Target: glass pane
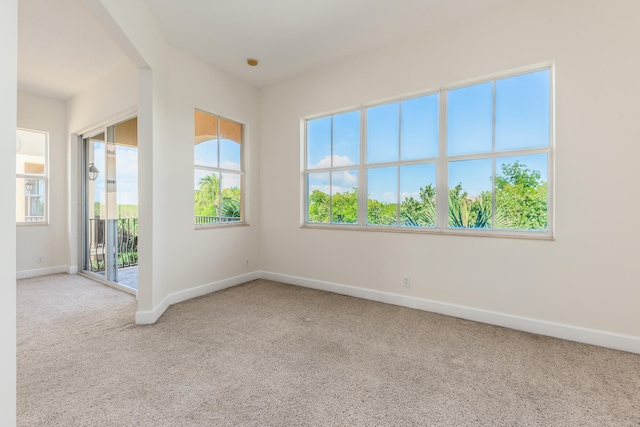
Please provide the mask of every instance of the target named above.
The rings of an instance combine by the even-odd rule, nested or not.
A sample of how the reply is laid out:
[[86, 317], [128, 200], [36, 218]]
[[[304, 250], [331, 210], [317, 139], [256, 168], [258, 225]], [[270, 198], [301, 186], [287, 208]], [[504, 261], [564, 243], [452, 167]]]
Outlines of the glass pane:
[[45, 174], [47, 133], [17, 129], [16, 152], [16, 173], [21, 174]]
[[426, 158], [437, 157], [438, 151], [438, 94], [402, 101], [402, 137], [401, 154], [402, 160], [410, 160]]
[[218, 167], [218, 139], [211, 139], [209, 140], [203, 141], [195, 146], [194, 151], [194, 161], [195, 165], [203, 166]]
[[210, 114], [195, 110], [195, 139], [194, 162], [197, 165], [214, 167], [218, 167], [218, 117]]
[[232, 173], [221, 173], [222, 203], [220, 211], [220, 222], [237, 222], [241, 220], [241, 175]]
[[548, 158], [547, 154], [532, 155], [500, 158], [496, 159], [496, 205], [495, 228], [506, 229], [531, 230], [546, 231], [548, 227]]
[[330, 221], [330, 173], [326, 172], [327, 173], [312, 173], [307, 175], [308, 212], [308, 222], [327, 223]]
[[241, 153], [241, 148], [239, 144], [231, 140], [225, 139], [220, 139], [220, 168], [234, 170], [241, 170], [241, 165], [240, 161]]
[[220, 178], [219, 173], [200, 169], [195, 169], [194, 174], [194, 206], [195, 224], [210, 224], [218, 222], [220, 197]]
[[401, 201], [400, 214], [401, 226], [423, 227], [435, 227], [436, 223], [436, 164], [423, 164], [419, 165], [404, 166], [400, 168], [400, 197]]
[[46, 220], [45, 215], [45, 183], [44, 179], [25, 178], [16, 178], [16, 222], [43, 222]]
[[196, 145], [203, 141], [213, 139], [217, 139], [218, 135], [218, 117], [214, 115], [197, 110], [195, 110], [194, 117], [195, 143]]
[[488, 82], [480, 84], [448, 91], [447, 98], [448, 107], [447, 114], [447, 142], [449, 155], [461, 155], [492, 151], [493, 127], [493, 82]]
[[220, 131], [221, 135], [219, 140], [220, 146], [220, 168], [235, 170], [241, 170], [241, 153], [242, 127], [241, 125], [224, 119], [220, 119]]
[[353, 112], [336, 115], [333, 120], [334, 131], [333, 142], [333, 162], [332, 166], [336, 167], [359, 164], [360, 127], [360, 111]]
[[307, 121], [307, 169], [322, 168], [326, 168], [331, 167], [331, 157], [332, 129], [331, 116]]
[[397, 102], [369, 108], [367, 110], [367, 163], [373, 163], [389, 162], [399, 160], [399, 105]]
[[545, 70], [537, 72], [499, 80], [496, 81], [496, 150], [510, 150], [526, 148], [545, 147], [549, 145], [550, 131], [550, 70]]
[[387, 168], [377, 168], [368, 170], [368, 219], [368, 224], [373, 225], [397, 225], [398, 221], [397, 219], [398, 197], [397, 191], [398, 167], [389, 167]]
[[137, 218], [138, 212], [138, 148], [116, 145], [116, 173], [118, 218]]
[[242, 144], [242, 125], [238, 123], [227, 120], [220, 117], [220, 138], [229, 140], [234, 142], [238, 144]]
[[87, 189], [86, 202], [87, 226], [87, 248], [85, 269], [104, 276], [107, 268], [107, 208], [107, 191], [106, 182], [107, 162], [105, 133], [101, 133], [86, 140], [87, 159], [86, 180]]
[[448, 210], [449, 217], [448, 222], [450, 228], [492, 228], [492, 159], [487, 159], [449, 162], [449, 203]]
[[332, 223], [357, 223], [358, 205], [358, 175], [357, 170], [332, 172]]
[[107, 200], [106, 185], [106, 145], [104, 141], [104, 134], [101, 134], [103, 140], [93, 139], [90, 140], [90, 158], [93, 162], [93, 166], [98, 169], [96, 179], [88, 182], [89, 190], [89, 195], [88, 197], [89, 203], [93, 202], [93, 209], [88, 205], [90, 213], [89, 218], [96, 218], [105, 220], [107, 217], [106, 204]]

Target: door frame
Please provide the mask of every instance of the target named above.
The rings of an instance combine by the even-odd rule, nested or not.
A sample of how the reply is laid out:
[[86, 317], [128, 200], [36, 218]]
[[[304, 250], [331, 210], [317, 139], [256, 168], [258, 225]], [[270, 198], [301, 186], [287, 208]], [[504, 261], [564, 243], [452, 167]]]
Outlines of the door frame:
[[[109, 261], [112, 256], [108, 249], [106, 253], [105, 268], [104, 275], [98, 274], [85, 269], [86, 263], [90, 260], [87, 260], [88, 232], [89, 232], [87, 219], [89, 206], [87, 204], [88, 167], [86, 162], [87, 154], [87, 149], [84, 140], [95, 136], [104, 133], [105, 137], [105, 152], [108, 138], [108, 128], [137, 117], [137, 112], [133, 112], [109, 121], [99, 126], [90, 128], [89, 130], [77, 134], [78, 142], [78, 187], [79, 197], [78, 246], [78, 274], [94, 280], [98, 282], [137, 296], [137, 290], [123, 285], [119, 283], [109, 280], [107, 272]], [[109, 226], [108, 217], [105, 220], [105, 239], [107, 239]], [[104, 173], [107, 173], [106, 167]], [[106, 202], [108, 206], [108, 197]]]

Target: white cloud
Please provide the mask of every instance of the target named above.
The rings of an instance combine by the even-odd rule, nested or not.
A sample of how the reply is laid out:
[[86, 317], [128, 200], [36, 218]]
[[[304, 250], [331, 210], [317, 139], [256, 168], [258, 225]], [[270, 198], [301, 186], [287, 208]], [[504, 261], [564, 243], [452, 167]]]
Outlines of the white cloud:
[[236, 187], [240, 188], [240, 175], [229, 173], [223, 173], [222, 176], [222, 188], [229, 188]]
[[223, 169], [236, 170], [240, 170], [240, 164], [235, 162], [229, 161], [223, 161], [220, 166], [222, 170]]
[[347, 156], [343, 156], [335, 155], [333, 157], [333, 166], [331, 163], [331, 156], [327, 156], [321, 160], [316, 164], [312, 165], [311, 168], [322, 168], [337, 167], [353, 165], [356, 163]]
[[357, 174], [350, 171], [339, 171], [333, 173], [333, 183], [335, 187], [335, 185], [351, 187], [357, 186], [358, 182], [358, 178]]
[[326, 185], [310, 185], [309, 188], [309, 194], [316, 190], [319, 190], [327, 194], [329, 193], [330, 189], [328, 184]]
[[370, 193], [369, 195], [369, 199], [374, 200], [376, 200], [385, 203], [397, 203], [396, 193], [392, 192], [385, 192], [381, 193]]

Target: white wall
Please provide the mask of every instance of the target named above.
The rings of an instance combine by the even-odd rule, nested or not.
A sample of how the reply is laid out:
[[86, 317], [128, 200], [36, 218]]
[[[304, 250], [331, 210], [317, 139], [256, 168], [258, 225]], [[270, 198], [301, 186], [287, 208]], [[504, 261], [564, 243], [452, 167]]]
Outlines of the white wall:
[[[640, 223], [632, 219], [638, 207], [637, 162], [640, 157], [640, 102], [640, 57], [638, 53], [640, 2], [633, 0], [596, 1], [544, 0], [515, 2], [444, 29], [260, 90], [261, 158], [260, 253], [265, 271], [387, 292], [543, 321], [619, 334], [640, 338], [640, 275], [637, 267]], [[305, 116], [358, 105], [549, 60], [555, 61], [557, 74], [556, 241], [306, 229], [300, 229], [300, 119]], [[402, 288], [401, 277], [411, 276], [411, 288]]]
[[130, 61], [125, 61], [78, 94], [66, 101], [65, 144], [67, 151], [67, 202], [69, 207], [67, 235], [69, 264], [72, 271], [78, 271], [79, 255], [79, 204], [78, 135], [121, 119], [128, 114], [135, 113], [138, 100], [137, 95], [137, 70]]
[[2, 52], [2, 60], [0, 64], [0, 126], [0, 193], [3, 197], [3, 202], [0, 208], [0, 272], [0, 343], [0, 415], [3, 426], [16, 426], [16, 285], [16, 271], [15, 196], [15, 151], [17, 111], [17, 0], [5, 0], [0, 15], [0, 52]]
[[[165, 214], [161, 216], [154, 212], [154, 225], [164, 235], [161, 247], [166, 253], [162, 254], [167, 293], [179, 292], [194, 286], [205, 284], [247, 273], [257, 268], [259, 264], [257, 233], [258, 184], [257, 105], [257, 89], [227, 75], [184, 52], [167, 46], [163, 64], [153, 70], [155, 90], [154, 99], [166, 100], [154, 103], [154, 121], [160, 125], [154, 139], [154, 150], [158, 150], [158, 162], [154, 163], [154, 172], [162, 177], [162, 191], [155, 190], [154, 195]], [[251, 226], [195, 230], [193, 223], [194, 108], [198, 108], [245, 124], [245, 149], [246, 191], [245, 216]], [[245, 267], [245, 258], [250, 260], [250, 268]]]
[[70, 132], [81, 133], [103, 125], [108, 122], [119, 119], [123, 115], [135, 110], [137, 103], [137, 69], [131, 62], [125, 61], [88, 87], [67, 101], [67, 127]]
[[[140, 257], [140, 267], [137, 320], [144, 323], [154, 321], [170, 303], [194, 295], [193, 288], [210, 289], [212, 284], [249, 273], [259, 265], [257, 219], [258, 199], [257, 93], [256, 89], [168, 45], [164, 40], [144, 1], [84, 0], [98, 20], [141, 69], [139, 84], [141, 96], [139, 105]], [[251, 226], [195, 230], [193, 224], [193, 162], [194, 108], [204, 109], [245, 124], [246, 209], [245, 215]], [[249, 259], [251, 266], [245, 268], [244, 259]]]
[[[47, 225], [17, 225], [16, 266], [18, 277], [68, 271], [70, 265], [67, 223], [68, 204], [67, 183], [67, 137], [65, 125], [65, 103], [62, 101], [19, 91], [17, 102], [17, 127], [47, 132], [49, 133], [49, 192], [47, 197], [49, 221]], [[38, 263], [37, 257], [42, 257], [42, 262]]]

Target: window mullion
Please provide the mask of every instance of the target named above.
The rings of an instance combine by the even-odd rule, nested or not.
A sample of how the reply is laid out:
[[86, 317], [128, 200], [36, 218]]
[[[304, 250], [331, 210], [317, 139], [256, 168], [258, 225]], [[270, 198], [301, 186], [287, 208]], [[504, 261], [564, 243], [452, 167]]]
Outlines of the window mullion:
[[447, 90], [441, 90], [439, 96], [439, 129], [438, 134], [439, 138], [438, 157], [436, 176], [436, 228], [443, 230], [446, 229], [448, 222], [448, 168], [447, 145]]
[[[402, 102], [398, 102], [398, 162], [402, 161]], [[397, 173], [397, 200], [396, 219], [396, 223], [399, 227], [400, 223], [400, 210], [401, 196], [400, 191], [401, 185], [400, 180], [401, 176], [400, 171], [400, 167], [398, 163], [396, 163]]]
[[497, 107], [497, 93], [496, 89], [497, 87], [496, 80], [493, 80], [492, 113], [492, 152], [494, 155], [492, 159], [492, 184], [491, 201], [492, 205], [491, 218], [491, 229], [495, 229], [496, 207], [496, 190], [495, 186], [496, 176], [496, 159], [495, 155], [496, 151], [496, 125], [497, 119], [496, 115]]
[[221, 143], [220, 133], [221, 127], [221, 120], [218, 115], [217, 120], [217, 159], [218, 189], [218, 204], [217, 211], [218, 221], [221, 221], [222, 213], [222, 174], [220, 170], [220, 166], [221, 162], [220, 163]]
[[367, 119], [366, 112], [366, 108], [360, 108], [360, 159], [358, 169], [358, 225], [362, 227], [366, 226], [367, 222], [367, 173], [366, 154], [367, 144], [366, 123]]

